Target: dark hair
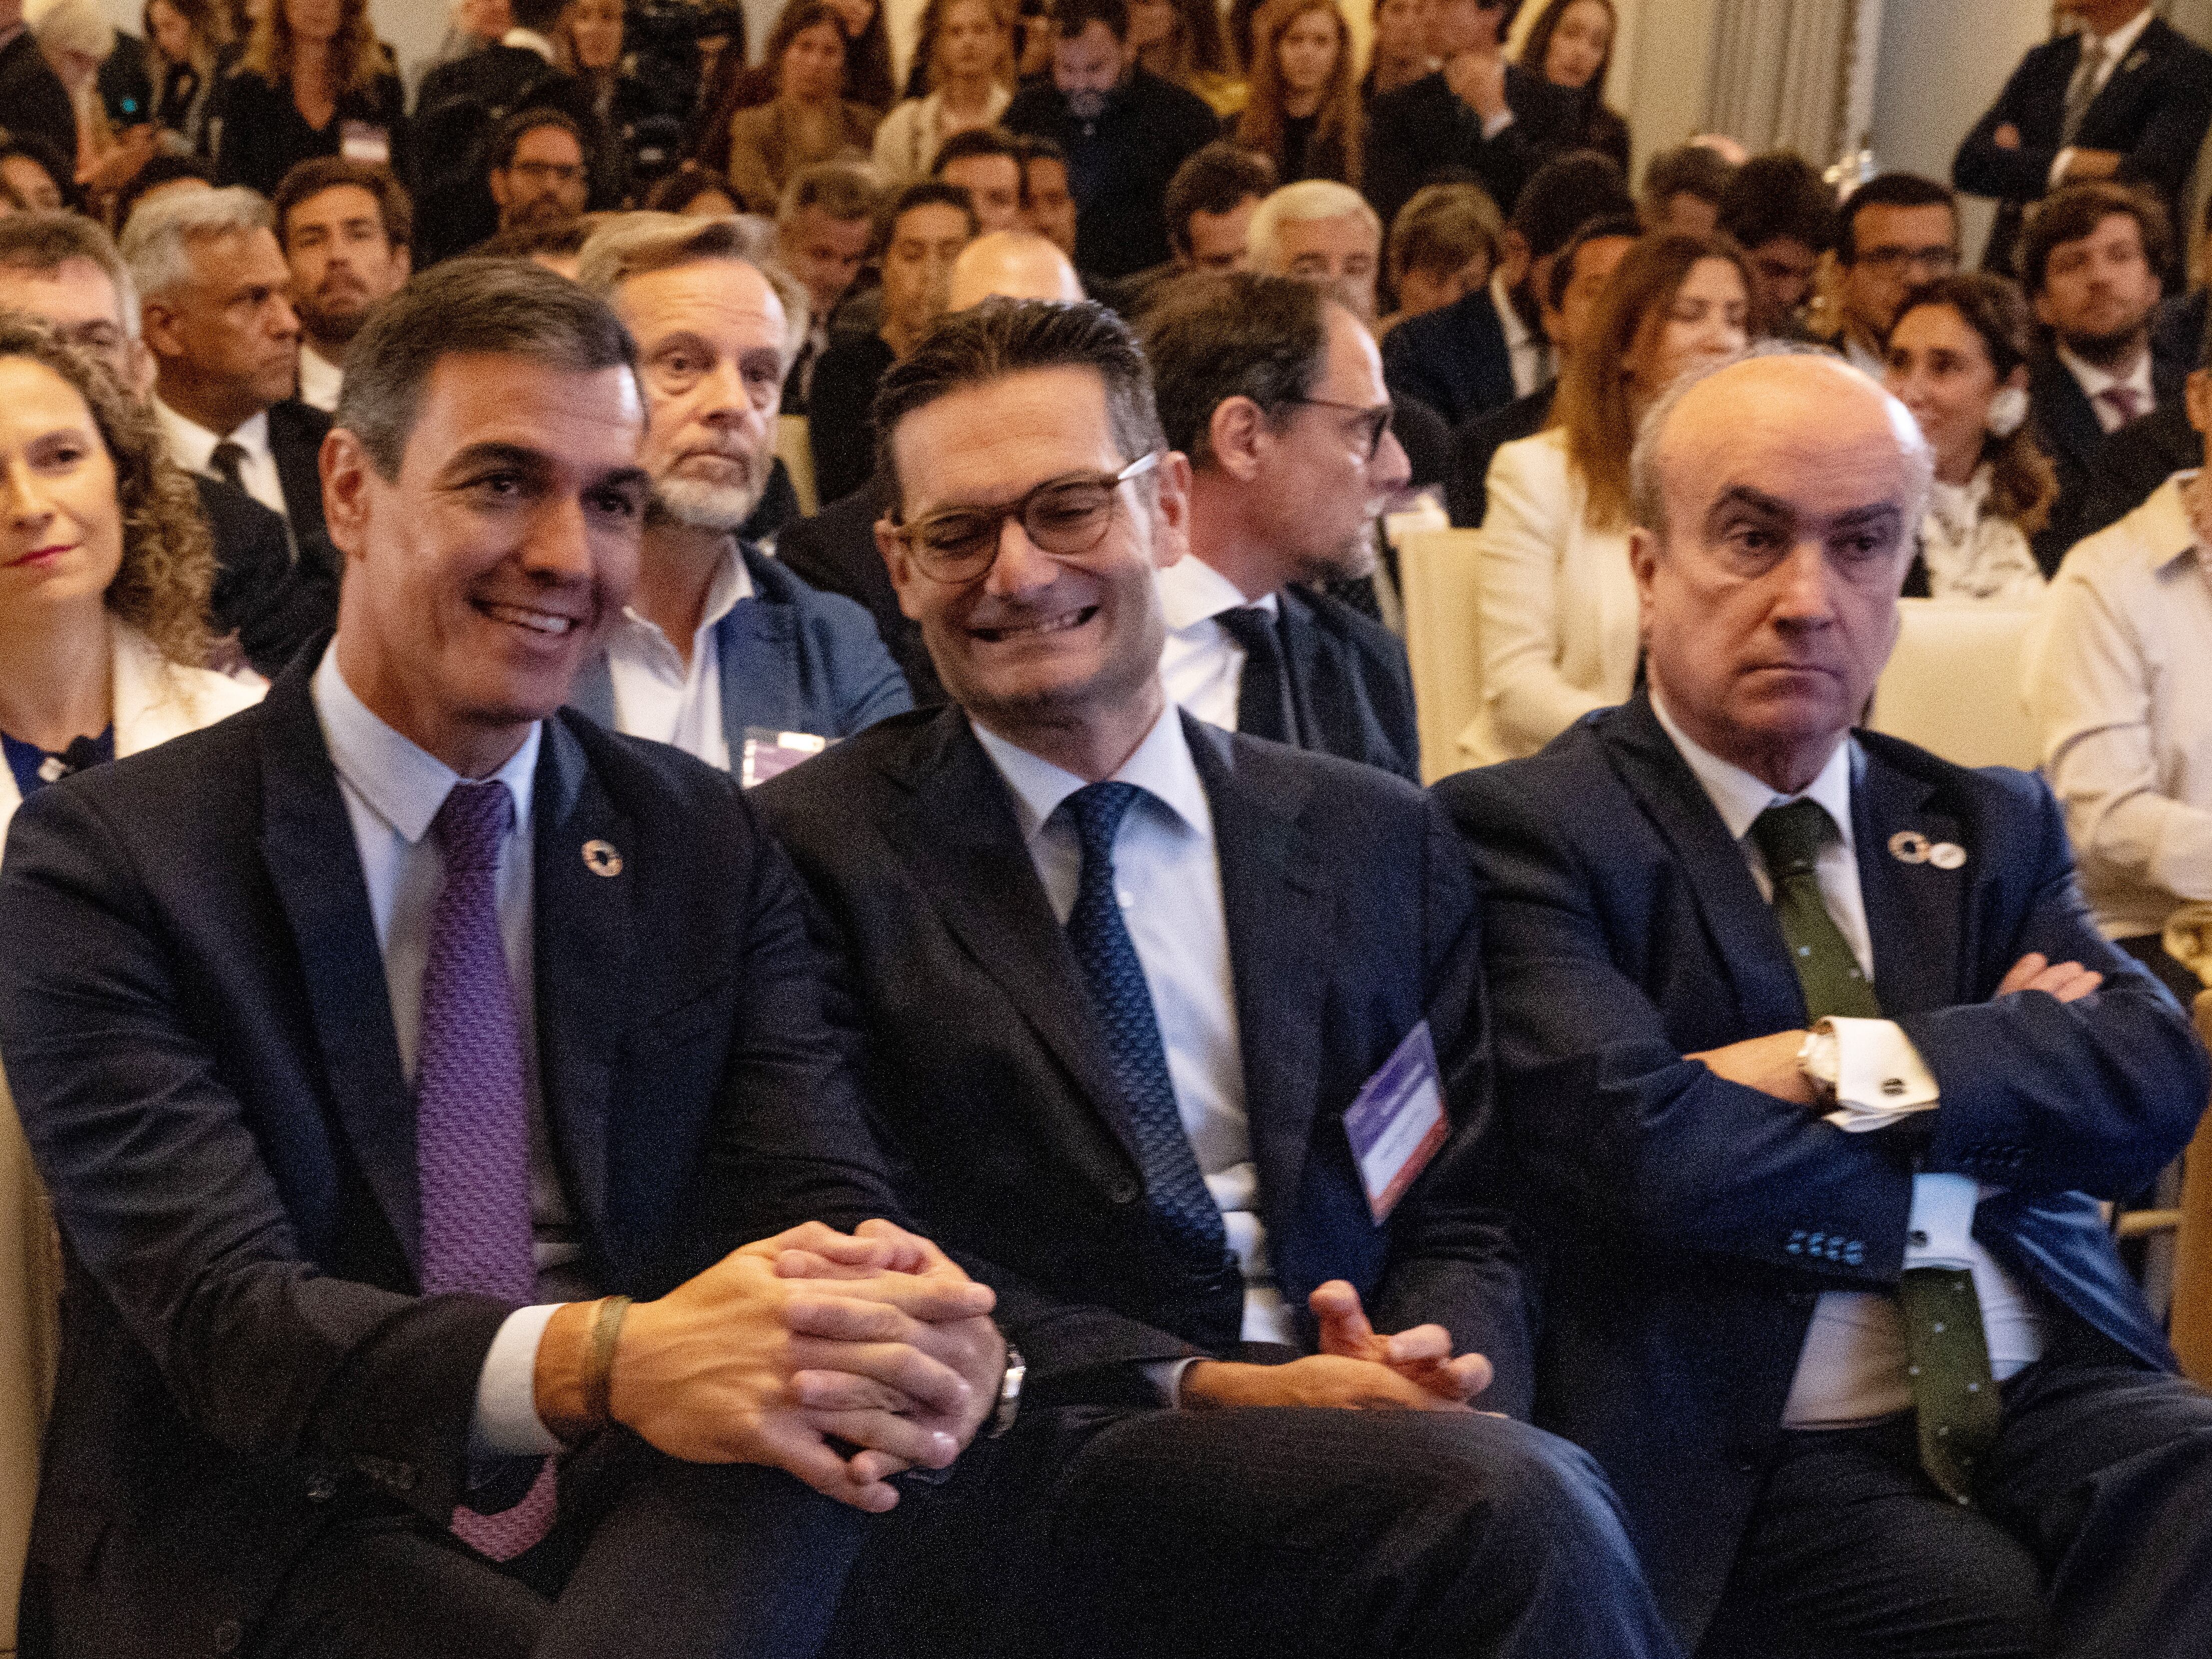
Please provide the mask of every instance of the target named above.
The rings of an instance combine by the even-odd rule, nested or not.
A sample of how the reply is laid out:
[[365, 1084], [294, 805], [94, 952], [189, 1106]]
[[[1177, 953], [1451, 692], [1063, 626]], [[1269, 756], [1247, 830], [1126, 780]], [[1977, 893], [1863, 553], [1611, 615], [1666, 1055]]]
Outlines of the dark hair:
[[1957, 212], [1954, 195], [1946, 185], [1923, 176], [1904, 173], [1881, 173], [1857, 188], [1844, 202], [1839, 210], [1836, 250], [1839, 262], [1847, 266], [1856, 263], [1856, 219], [1866, 207], [1884, 206], [1904, 208], [1941, 206], [1951, 210], [1955, 228]]
[[1224, 76], [1241, 66], [1225, 39], [1216, 0], [1172, 0], [1176, 27], [1170, 43], [1171, 59], [1164, 67], [1152, 70], [1163, 78], [1188, 88], [1197, 76]]
[[1583, 225], [1593, 218], [1634, 212], [1636, 207], [1619, 165], [1607, 156], [1593, 150], [1577, 150], [1548, 161], [1533, 174], [1515, 203], [1509, 222], [1527, 242], [1532, 259], [1548, 258], [1563, 248]]
[[412, 279], [373, 313], [348, 349], [346, 375], [334, 422], [358, 437], [378, 471], [387, 479], [398, 477], [426, 386], [440, 360], [452, 354], [486, 354], [516, 356], [568, 373], [588, 374], [618, 367], [637, 375], [635, 343], [610, 307], [579, 285], [524, 260], [468, 256], [446, 261]]
[[[1949, 307], [1981, 339], [2000, 386], [2031, 359], [2038, 341], [2033, 311], [2015, 284], [2002, 276], [1984, 272], [1958, 272], [1913, 287], [1899, 308], [1898, 321], [1918, 307]], [[2034, 437], [2034, 422], [2024, 422], [2005, 438], [1985, 433], [1980, 458], [1991, 465], [1990, 506], [1998, 515], [2013, 522], [2027, 537], [2044, 528], [2059, 488], [2053, 466]]]
[[1327, 368], [1326, 296], [1316, 285], [1298, 279], [1248, 272], [1197, 273], [1170, 279], [1147, 307], [1140, 324], [1141, 341], [1153, 372], [1158, 410], [1167, 443], [1201, 469], [1213, 464], [1209, 425], [1215, 410], [1231, 397], [1248, 397], [1273, 424], [1307, 395]]
[[1032, 161], [1042, 160], [1055, 162], [1065, 169], [1068, 167], [1068, 157], [1065, 148], [1050, 137], [1041, 135], [1024, 134], [1018, 136], [1019, 157], [1026, 174], [1026, 169]]
[[1018, 139], [1004, 129], [994, 125], [963, 130], [945, 140], [930, 163], [929, 175], [937, 178], [949, 162], [973, 156], [1003, 156], [1016, 162], [1018, 171], [1022, 160], [1022, 147]]
[[872, 168], [861, 163], [833, 161], [818, 162], [799, 171], [787, 185], [778, 209], [778, 222], [787, 224], [809, 209], [817, 209], [830, 220], [873, 219], [880, 207], [884, 192]]
[[510, 14], [516, 27], [550, 35], [555, 31], [566, 4], [566, 0], [511, 0]]
[[652, 188], [642, 205], [647, 210], [682, 213], [701, 195], [716, 190], [738, 205], [737, 192], [726, 174], [713, 172], [688, 159]]
[[2164, 205], [2147, 191], [2106, 179], [2068, 185], [2047, 196], [2028, 219], [2021, 242], [2020, 264], [2022, 283], [2030, 295], [2042, 293], [2051, 255], [2058, 246], [2090, 236], [2107, 217], [2124, 215], [2136, 221], [2146, 259], [2154, 273], [2164, 273], [2172, 247], [2171, 222]]
[[1173, 252], [1187, 256], [1190, 251], [1189, 222], [1194, 213], [1226, 214], [1248, 198], [1264, 198], [1277, 186], [1277, 170], [1268, 159], [1225, 140], [1213, 140], [1191, 154], [1176, 170], [1163, 197], [1168, 238]]
[[980, 233], [981, 226], [968, 188], [932, 178], [910, 184], [893, 196], [878, 215], [873, 243], [878, 255], [887, 250], [895, 235], [897, 222], [906, 213], [921, 207], [941, 204], [956, 208], [965, 216], [971, 238]]
[[1663, 204], [1677, 195], [1686, 193], [1718, 207], [1735, 173], [1735, 166], [1709, 145], [1686, 143], [1656, 154], [1646, 162], [1642, 191], [1647, 203]]
[[912, 352], [885, 372], [873, 403], [877, 476], [889, 483], [895, 520], [903, 501], [892, 441], [903, 417], [956, 392], [1034, 370], [1068, 366], [1097, 371], [1103, 382], [1113, 437], [1131, 459], [1164, 447], [1147, 360], [1127, 325], [1109, 308], [1092, 301], [1068, 303], [994, 297], [974, 307], [942, 318], [926, 331]]
[[477, 257], [506, 259], [529, 259], [541, 256], [568, 257], [579, 253], [594, 228], [593, 216], [589, 215], [556, 221], [511, 227], [493, 235], [470, 251]]
[[1481, 185], [1471, 183], [1439, 183], [1422, 186], [1400, 209], [1390, 227], [1384, 264], [1389, 283], [1395, 290], [1408, 272], [1419, 271], [1439, 279], [1450, 276], [1480, 255], [1495, 265], [1504, 225], [1493, 200]]
[[1753, 157], [1737, 168], [1720, 204], [1718, 226], [1747, 252], [1782, 237], [1795, 240], [1818, 254], [1836, 246], [1838, 218], [1832, 191], [1810, 163], [1791, 152], [1773, 152]]
[[501, 124], [494, 137], [489, 154], [489, 170], [505, 171], [510, 168], [521, 140], [532, 131], [549, 127], [561, 129], [574, 137], [587, 167], [593, 154], [591, 141], [582, 125], [574, 117], [558, 108], [535, 105], [515, 112]]
[[[1566, 11], [1577, 0], [1551, 0], [1526, 36], [1516, 61], [1528, 74], [1547, 82], [1546, 65], [1553, 38]], [[1587, 85], [1573, 91], [1580, 105], [1581, 118], [1576, 131], [1587, 133], [1591, 118], [1602, 106], [1603, 92], [1620, 32], [1620, 21], [1614, 0], [1595, 0], [1608, 14], [1609, 26], [1606, 50]]]
[[[74, 173], [56, 148], [41, 135], [27, 132], [15, 132], [0, 125], [0, 161], [21, 155], [36, 163], [46, 174], [58, 193], [64, 207], [77, 211], [81, 203], [75, 185]], [[26, 200], [21, 205], [29, 211], [33, 205]]]
[[1130, 27], [1126, 0], [1059, 0], [1053, 10], [1059, 39], [1071, 40], [1078, 38], [1093, 21], [1103, 25], [1116, 40], [1127, 44]]
[[793, 0], [780, 13], [763, 46], [759, 65], [778, 94], [781, 89], [781, 67], [785, 56], [796, 39], [809, 29], [826, 25], [836, 33], [846, 59], [846, 82], [849, 84], [853, 43], [844, 35], [842, 15], [824, 0]]
[[1562, 250], [1547, 273], [1546, 301], [1554, 312], [1563, 306], [1567, 289], [1571, 286], [1580, 252], [1592, 241], [1612, 239], [1640, 240], [1644, 233], [1643, 224], [1633, 214], [1611, 215], [1586, 222]]
[[369, 194], [376, 202], [381, 225], [388, 241], [395, 246], [412, 245], [412, 208], [410, 197], [387, 167], [350, 161], [340, 156], [324, 156], [301, 161], [285, 173], [272, 198], [274, 228], [280, 244], [289, 252], [289, 213], [324, 191], [343, 186], [357, 187]]

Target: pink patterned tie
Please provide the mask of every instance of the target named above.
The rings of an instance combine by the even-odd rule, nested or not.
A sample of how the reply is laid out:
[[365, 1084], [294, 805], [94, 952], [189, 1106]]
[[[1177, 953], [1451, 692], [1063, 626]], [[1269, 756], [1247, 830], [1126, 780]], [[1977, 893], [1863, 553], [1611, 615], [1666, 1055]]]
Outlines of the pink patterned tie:
[[[474, 1292], [523, 1304], [535, 1292], [525, 1061], [515, 1000], [495, 909], [501, 846], [515, 822], [513, 799], [504, 782], [456, 782], [430, 826], [445, 860], [443, 878], [432, 915], [422, 990], [417, 1097], [417, 1152], [422, 1222], [422, 1279], [424, 1293]], [[450, 1525], [459, 1540], [495, 1561], [509, 1560], [543, 1540], [556, 1519], [555, 1471], [547, 1459], [520, 1504], [490, 1516], [457, 1506]]]
[[2142, 411], [2140, 392], [2133, 386], [2116, 384], [2105, 389], [2099, 395], [2118, 416], [2119, 424], [2124, 426], [2136, 419]]

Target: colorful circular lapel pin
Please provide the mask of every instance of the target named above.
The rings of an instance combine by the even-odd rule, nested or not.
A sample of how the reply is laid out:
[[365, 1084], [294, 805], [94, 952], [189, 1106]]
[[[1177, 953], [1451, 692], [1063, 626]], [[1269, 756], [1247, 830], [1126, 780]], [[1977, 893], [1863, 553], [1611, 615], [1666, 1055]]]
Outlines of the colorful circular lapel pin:
[[1888, 849], [1893, 857], [1904, 863], [1916, 865], [1930, 861], [1933, 856], [1929, 842], [1923, 834], [1912, 830], [1902, 830], [1892, 836], [1887, 842]]
[[623, 859], [617, 848], [605, 840], [593, 839], [584, 843], [581, 851], [583, 860], [587, 868], [599, 876], [611, 878], [620, 874], [623, 867]]

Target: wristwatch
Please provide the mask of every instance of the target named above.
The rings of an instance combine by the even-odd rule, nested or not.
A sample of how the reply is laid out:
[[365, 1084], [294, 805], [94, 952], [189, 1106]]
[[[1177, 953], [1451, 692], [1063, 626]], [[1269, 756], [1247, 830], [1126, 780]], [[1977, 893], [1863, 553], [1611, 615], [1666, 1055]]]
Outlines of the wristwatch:
[[1009, 1341], [1006, 1346], [1006, 1362], [1000, 1384], [997, 1404], [988, 1437], [999, 1437], [1012, 1425], [1018, 1413], [1026, 1367], [1019, 1350]]

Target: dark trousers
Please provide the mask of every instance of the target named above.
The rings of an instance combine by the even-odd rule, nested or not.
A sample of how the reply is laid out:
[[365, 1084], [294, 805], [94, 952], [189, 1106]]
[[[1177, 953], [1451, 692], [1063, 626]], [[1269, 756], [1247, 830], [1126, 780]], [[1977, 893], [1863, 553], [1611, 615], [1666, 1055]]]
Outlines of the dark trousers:
[[2212, 1395], [2179, 1377], [2144, 1369], [2099, 1340], [2075, 1334], [2006, 1385], [2004, 1425], [1972, 1510], [1947, 1500], [1920, 1471], [1909, 1417], [1859, 1430], [1788, 1435], [1743, 1537], [1720, 1609], [1698, 1650], [1698, 1659], [2201, 1659], [2212, 1638]]
[[1609, 1487], [1580, 1449], [1523, 1424], [1491, 1416], [1278, 1409], [1217, 1412], [1070, 1410], [1026, 1413], [1012, 1434], [971, 1448], [956, 1479], [904, 1500], [862, 1556], [832, 1650], [837, 1659], [941, 1659], [960, 1655], [1288, 1659], [1301, 1655], [1605, 1659], [1677, 1652], [1644, 1584]]

